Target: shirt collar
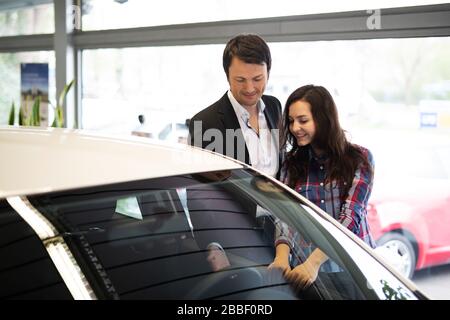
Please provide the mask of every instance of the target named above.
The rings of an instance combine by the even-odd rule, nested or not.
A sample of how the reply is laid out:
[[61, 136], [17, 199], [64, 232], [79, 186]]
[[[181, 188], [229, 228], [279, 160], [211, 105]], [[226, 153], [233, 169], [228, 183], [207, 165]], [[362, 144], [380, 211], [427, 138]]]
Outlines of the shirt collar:
[[[249, 113], [234, 97], [231, 91], [229, 90], [228, 89], [227, 95], [237, 116], [242, 119], [246, 124], [248, 120], [250, 118]], [[258, 113], [263, 113], [265, 109], [265, 105], [262, 99], [259, 99], [258, 103], [257, 104], [258, 109]]]
[[328, 155], [325, 153], [320, 156], [317, 156], [314, 151], [312, 147], [310, 145], [309, 147], [309, 158], [310, 160], [314, 160], [320, 163], [322, 163], [326, 162], [327, 159], [328, 161]]

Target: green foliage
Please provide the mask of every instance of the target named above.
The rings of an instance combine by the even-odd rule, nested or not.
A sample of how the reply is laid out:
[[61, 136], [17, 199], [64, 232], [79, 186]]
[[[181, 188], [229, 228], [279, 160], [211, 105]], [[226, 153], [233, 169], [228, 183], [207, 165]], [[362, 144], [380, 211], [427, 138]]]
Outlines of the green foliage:
[[68, 92], [72, 86], [74, 82], [74, 79], [64, 86], [63, 90], [60, 95], [58, 102], [58, 106], [62, 106], [64, 102], [66, 96]]
[[63, 105], [67, 94], [71, 88], [74, 82], [74, 80], [72, 80], [72, 81], [64, 86], [63, 90], [60, 95], [59, 99], [58, 99], [56, 107], [52, 107], [54, 108], [54, 114], [55, 114], [53, 123], [52, 123], [51, 127], [63, 127], [64, 125]]
[[[40, 126], [41, 123], [40, 118], [40, 112], [41, 96], [38, 96], [34, 101], [31, 112], [26, 118], [25, 114], [24, 109], [31, 101], [29, 96], [27, 96], [24, 102], [24, 105], [19, 106], [19, 126]], [[56, 107], [52, 105], [54, 112], [54, 119], [51, 127], [56, 127], [60, 128], [64, 127], [64, 122], [63, 105], [67, 94], [71, 88], [75, 80], [72, 80], [69, 84], [65, 85], [61, 93], [57, 103]], [[11, 108], [9, 118], [9, 125], [14, 125], [15, 115], [15, 106], [13, 101]]]
[[11, 109], [10, 111], [8, 124], [10, 125], [14, 125], [15, 119], [15, 106], [13, 101], [12, 104]]
[[34, 101], [32, 109], [31, 117], [29, 119], [29, 125], [32, 126], [40, 126], [40, 106], [41, 98], [39, 95]]
[[64, 121], [63, 110], [61, 106], [57, 106], [55, 109], [55, 113], [54, 120], [51, 126], [51, 127], [55, 127], [59, 128], [63, 127], [64, 123]]
[[[31, 101], [31, 100], [30, 96], [27, 96], [25, 100], [25, 105], [21, 105], [19, 108], [19, 125], [22, 126], [40, 126], [40, 109], [41, 97], [39, 96], [35, 99], [32, 108], [31, 113], [26, 118], [24, 111], [25, 106]], [[14, 125], [14, 111], [15, 107], [13, 102], [12, 107], [10, 113], [9, 123], [10, 125]]]
[[23, 113], [23, 108], [21, 107], [19, 107], [19, 124], [20, 126], [25, 125], [26, 125], [26, 121], [27, 122], [25, 118], [24, 111]]

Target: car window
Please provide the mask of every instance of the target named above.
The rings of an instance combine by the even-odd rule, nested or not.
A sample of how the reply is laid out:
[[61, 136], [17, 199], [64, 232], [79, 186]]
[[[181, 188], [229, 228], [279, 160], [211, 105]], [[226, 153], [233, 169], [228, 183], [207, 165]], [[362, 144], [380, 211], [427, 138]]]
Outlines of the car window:
[[159, 140], [168, 140], [173, 138], [177, 138], [179, 140], [178, 138], [187, 138], [188, 134], [188, 128], [186, 124], [180, 123], [169, 123], [161, 130], [158, 136]]
[[159, 139], [161, 140], [165, 140], [166, 138], [172, 130], [172, 124], [167, 124], [160, 132], [158, 136]]
[[[297, 198], [271, 182], [249, 170], [232, 170], [159, 178], [92, 188], [81, 189], [29, 197], [30, 202], [65, 234], [67, 243], [81, 261], [79, 263], [102, 296], [125, 299], [354, 299], [377, 298], [376, 292], [367, 285], [367, 279], [350, 256], [320, 223], [313, 219]], [[296, 292], [280, 273], [270, 272], [266, 268], [274, 259], [274, 237], [280, 229], [281, 222], [293, 230], [295, 237], [291, 260], [293, 266], [305, 260], [312, 250], [319, 248], [331, 258], [323, 265], [315, 282], [308, 290]]]
[[9, 205], [5, 200], [0, 200], [0, 299], [49, 299], [53, 300], [58, 299], [71, 299], [72, 296], [60, 276], [41, 241], [32, 229]]

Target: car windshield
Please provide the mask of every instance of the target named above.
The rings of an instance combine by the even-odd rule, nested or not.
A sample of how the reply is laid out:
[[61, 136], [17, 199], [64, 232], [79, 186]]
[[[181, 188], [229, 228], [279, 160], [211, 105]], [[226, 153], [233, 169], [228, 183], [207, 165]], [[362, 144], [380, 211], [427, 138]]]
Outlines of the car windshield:
[[[128, 299], [370, 299], [379, 297], [373, 283], [363, 273], [342, 245], [346, 240], [337, 241], [329, 227], [324, 227], [301, 200], [266, 178], [248, 169], [241, 169], [191, 174], [159, 178], [38, 195], [28, 197], [29, 202], [52, 223], [63, 237], [74, 255], [98, 297]], [[267, 270], [275, 255], [274, 239], [279, 231], [280, 223], [285, 223], [292, 229], [295, 236], [295, 243], [290, 262], [294, 265], [305, 260], [311, 251], [318, 247], [330, 258], [321, 268], [318, 278], [310, 288], [296, 293], [279, 272]], [[380, 290], [386, 294], [386, 285], [390, 288], [385, 279]], [[366, 252], [354, 244], [352, 251]], [[393, 290], [401, 298], [409, 295]]]

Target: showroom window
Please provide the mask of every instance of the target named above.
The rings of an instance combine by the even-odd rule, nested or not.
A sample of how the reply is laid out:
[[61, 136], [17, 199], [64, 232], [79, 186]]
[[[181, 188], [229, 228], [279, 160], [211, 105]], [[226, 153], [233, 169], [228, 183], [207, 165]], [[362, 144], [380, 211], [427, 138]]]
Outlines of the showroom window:
[[[36, 51], [32, 52], [0, 53], [0, 124], [7, 124], [12, 104], [14, 101], [16, 118], [18, 117], [18, 109], [20, 104], [21, 84], [21, 70], [20, 68], [22, 63], [48, 63], [49, 75], [49, 97], [51, 102], [54, 103], [53, 98], [55, 95], [55, 59], [53, 51]], [[49, 115], [52, 115], [52, 109], [50, 106], [49, 111]]]
[[33, 34], [46, 34], [54, 32], [54, 10], [53, 3], [49, 3], [32, 6], [26, 6], [27, 4], [22, 1], [9, 1], [5, 3], [0, 3], [0, 36], [30, 35]]
[[[276, 96], [284, 103], [289, 94], [299, 86], [311, 83], [325, 86], [335, 98], [343, 124], [348, 128], [356, 126], [405, 129], [434, 128], [438, 130], [450, 129], [450, 118], [448, 101], [450, 97], [450, 37], [435, 38], [381, 39], [349, 41], [331, 41], [276, 43], [270, 44], [273, 59], [272, 70], [269, 81], [269, 92]], [[425, 113], [437, 113], [434, 124], [420, 116]]]
[[152, 136], [159, 135], [160, 131], [170, 123], [183, 123], [196, 112], [212, 103], [226, 92], [227, 88], [226, 77], [222, 67], [222, 45], [202, 45], [198, 46], [188, 46], [112, 49], [83, 50], [83, 57], [82, 128], [120, 133], [130, 133], [138, 124], [138, 114], [144, 114], [148, 126], [153, 128]]
[[307, 2], [302, 1], [280, 0], [275, 2], [271, 0], [248, 0], [239, 2], [238, 8], [234, 1], [224, 0], [169, 0], [159, 1], [155, 5], [155, 1], [135, 0], [131, 1], [115, 0], [91, 0], [84, 1], [82, 10], [83, 20], [83, 30], [98, 30], [128, 28], [190, 23], [274, 17], [308, 14], [323, 13], [398, 7], [445, 3], [445, 1], [433, 0], [399, 0], [395, 1], [385, 0], [368, 0], [362, 1], [344, 0], [340, 1], [328, 0], [322, 0]]
[[[450, 60], [450, 37], [383, 39], [360, 40], [269, 43], [272, 54], [272, 68], [266, 92], [279, 98], [283, 106], [289, 94], [301, 85], [312, 84], [325, 86], [335, 98], [342, 125], [351, 140], [372, 150], [375, 162], [375, 181], [369, 204], [372, 230], [378, 240], [392, 250], [397, 250], [408, 263], [404, 269], [420, 287], [435, 298], [449, 299], [448, 295], [432, 285], [431, 281], [441, 269], [427, 267], [442, 264], [450, 255], [445, 249], [450, 245], [447, 229], [450, 224], [448, 205], [450, 185]], [[221, 60], [224, 45], [198, 45], [165, 47], [83, 50], [83, 127], [94, 130], [130, 134], [138, 125], [138, 114], [144, 114], [153, 137], [161, 138], [163, 131], [174, 123], [180, 124], [221, 97], [228, 88]], [[422, 270], [410, 271], [416, 263]], [[187, 129], [179, 133], [187, 136]], [[406, 230], [415, 230], [413, 234]]]
[[[446, 57], [450, 56], [450, 37], [438, 38], [378, 39], [371, 40], [270, 43], [273, 61], [272, 68], [266, 92], [279, 98], [283, 106], [289, 94], [299, 86], [312, 83], [325, 86], [332, 94], [336, 100], [344, 127], [351, 132], [360, 129], [380, 129], [425, 130], [436, 132], [444, 132], [450, 128], [450, 107], [448, 103], [450, 96], [450, 63]], [[138, 114], [144, 114], [148, 122], [158, 128], [175, 121], [180, 122], [191, 117], [197, 112], [216, 101], [228, 88], [221, 60], [224, 45], [201, 45], [193, 46], [83, 50], [83, 113], [82, 122], [84, 128], [129, 133], [138, 125]]]

